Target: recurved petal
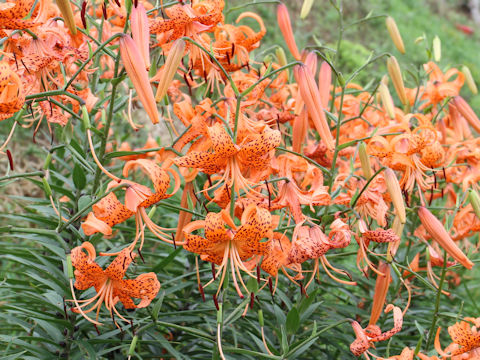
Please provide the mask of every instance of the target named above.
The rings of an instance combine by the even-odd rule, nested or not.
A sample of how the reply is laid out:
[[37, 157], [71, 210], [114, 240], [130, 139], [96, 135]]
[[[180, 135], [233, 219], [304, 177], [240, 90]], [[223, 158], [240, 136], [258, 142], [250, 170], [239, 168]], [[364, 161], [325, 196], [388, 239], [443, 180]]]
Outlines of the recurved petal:
[[265, 154], [279, 146], [281, 142], [281, 135], [279, 131], [268, 128], [264, 128], [266, 129], [255, 139], [242, 146], [242, 148], [240, 152], [241, 156], [247, 159], [250, 157], [256, 157], [261, 156]]
[[118, 199], [115, 194], [112, 192], [102, 199], [96, 204], [92, 206], [93, 212], [96, 218], [104, 222], [111, 227], [126, 220], [131, 217], [134, 213], [126, 208]]
[[206, 215], [205, 221], [205, 237], [210, 241], [215, 243], [220, 242], [228, 241], [230, 238], [225, 227], [225, 222], [222, 217], [222, 213], [215, 213], [211, 212]]
[[190, 167], [198, 169], [208, 174], [214, 174], [220, 171], [223, 167], [225, 163], [225, 159], [218, 155], [213, 153], [193, 151], [182, 157], [173, 160], [176, 165], [180, 167]]
[[[115, 284], [115, 288], [113, 293], [113, 297], [118, 296], [119, 299], [123, 304], [126, 309], [137, 308], [143, 308], [149, 305], [156, 296], [160, 288], [160, 284], [155, 273], [151, 272], [139, 275], [136, 279], [128, 279], [119, 281]], [[131, 298], [136, 298], [141, 299], [140, 304], [135, 305]]]
[[75, 247], [71, 252], [71, 256], [72, 264], [75, 268], [75, 287], [80, 290], [84, 290], [99, 283], [104, 280], [104, 274], [102, 268], [94, 261], [96, 254], [94, 247], [90, 242], [84, 242], [81, 246]]
[[121, 251], [103, 273], [113, 280], [122, 280], [126, 272], [128, 267], [133, 260], [136, 256], [135, 252], [134, 254], [128, 247]]
[[218, 265], [222, 263], [225, 251], [226, 242], [213, 242], [200, 236], [184, 232], [186, 243], [183, 248], [191, 252], [196, 253], [203, 256], [202, 258], [206, 260], [214, 263]]
[[[469, 324], [464, 321], [458, 323], [458, 322], [448, 328], [448, 332], [451, 337], [453, 342], [463, 347], [458, 350], [464, 350], [461, 352], [465, 352], [480, 346], [480, 334], [473, 334]], [[460, 352], [456, 353], [460, 355]]]
[[216, 154], [225, 157], [230, 157], [238, 152], [238, 146], [233, 143], [232, 139], [225, 129], [221, 124], [217, 123], [212, 126], [207, 128], [208, 134], [212, 143], [213, 148]]
[[382, 229], [377, 229], [375, 230], [369, 230], [365, 231], [362, 235], [366, 240], [380, 243], [391, 242], [399, 241], [400, 240], [399, 236], [395, 234], [395, 232], [391, 229], [386, 230]]
[[170, 196], [166, 194], [170, 184], [170, 178], [168, 173], [160, 167], [154, 162], [150, 160], [146, 159], [140, 159], [127, 162], [124, 167], [123, 171], [123, 175], [127, 176], [130, 169], [135, 166], [139, 166], [143, 171], [144, 173], [148, 175], [152, 182], [155, 190], [155, 193], [142, 203], [139, 205], [143, 207], [148, 207], [157, 202]]
[[101, 220], [97, 219], [93, 213], [94, 212], [90, 212], [87, 217], [87, 218], [81, 225], [82, 228], [85, 234], [85, 235], [89, 236], [94, 234], [98, 232], [100, 232], [105, 235], [111, 235], [112, 233], [112, 228], [107, 224]]

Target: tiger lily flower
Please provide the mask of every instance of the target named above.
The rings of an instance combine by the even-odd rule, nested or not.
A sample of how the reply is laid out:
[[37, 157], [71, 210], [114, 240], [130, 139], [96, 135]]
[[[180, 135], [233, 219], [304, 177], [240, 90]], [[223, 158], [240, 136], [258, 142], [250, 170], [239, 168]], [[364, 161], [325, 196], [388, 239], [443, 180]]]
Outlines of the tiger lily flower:
[[7, 62], [1, 60], [0, 65], [0, 121], [11, 117], [13, 114], [21, 109], [25, 101], [25, 94], [23, 85], [21, 80], [17, 73], [12, 70]]
[[385, 309], [385, 314], [393, 310], [394, 326], [391, 330], [382, 333], [380, 328], [375, 325], [369, 325], [364, 330], [356, 320], [351, 323], [356, 336], [355, 341], [351, 343], [350, 348], [351, 352], [356, 356], [360, 356], [364, 353], [370, 354], [368, 350], [375, 342], [384, 341], [390, 339], [392, 336], [401, 331], [403, 323], [403, 317], [401, 309], [389, 303]]
[[7, 2], [0, 4], [0, 37], [4, 37], [7, 36], [3, 29], [13, 30], [16, 29], [27, 29], [41, 24], [32, 20], [24, 20], [23, 18], [27, 16], [31, 9], [34, 3], [34, 0], [18, 0], [14, 2]]
[[[453, 325], [448, 327], [448, 332], [453, 342], [444, 350], [441, 347], [439, 339], [441, 328], [438, 328], [435, 340], [435, 348], [440, 355], [444, 358], [452, 358], [452, 360], [463, 359], [477, 359], [480, 355], [480, 333], [478, 330], [480, 327], [480, 318], [465, 318], [470, 322], [464, 321], [458, 322]], [[472, 326], [469, 322], [476, 324]]]
[[234, 184], [236, 193], [241, 189], [256, 192], [251, 186], [253, 185], [251, 181], [243, 175], [245, 171], [254, 169], [259, 170], [265, 169], [269, 164], [273, 154], [271, 152], [280, 144], [281, 140], [280, 131], [265, 127], [261, 133], [249, 136], [249, 141], [245, 141], [240, 145], [235, 144], [230, 136], [225, 129], [220, 123], [217, 123], [207, 128], [207, 132], [214, 152], [200, 151], [191, 151], [185, 156], [175, 159], [174, 162], [177, 166], [194, 168], [202, 171], [207, 174], [215, 174], [224, 169], [222, 177], [213, 186], [225, 183], [231, 188]]
[[[231, 273], [236, 291], [240, 297], [244, 297], [239, 285], [239, 281], [245, 291], [249, 292], [243, 281], [240, 269], [252, 277], [257, 278], [244, 263], [255, 255], [265, 256], [270, 246], [270, 241], [262, 242], [263, 238], [272, 238], [273, 232], [272, 218], [269, 211], [251, 204], [244, 211], [241, 217], [241, 226], [236, 226], [227, 211], [223, 210], [218, 213], [208, 213], [205, 219], [192, 222], [183, 228], [185, 240], [184, 249], [200, 255], [202, 260], [210, 262], [218, 266], [213, 279], [208, 282], [205, 287], [212, 283], [217, 277], [221, 276], [217, 294], [221, 289], [226, 274], [226, 268], [230, 265]], [[204, 228], [205, 233], [204, 237], [192, 233], [193, 231]], [[225, 228], [227, 224], [229, 229]]]
[[149, 80], [147, 71], [144, 66], [138, 66], [138, 64], [144, 64], [145, 62], [140, 51], [135, 42], [129, 35], [122, 35], [119, 40], [120, 46], [120, 54], [126, 71], [136, 90], [141, 103], [143, 104], [146, 111], [153, 124], [157, 124], [159, 121], [159, 115], [152, 89]]
[[[171, 244], [177, 244], [164, 232], [171, 229], [163, 228], [155, 224], [149, 217], [145, 209], [164, 199], [168, 198], [174, 194], [178, 189], [180, 185], [180, 180], [178, 174], [170, 168], [165, 170], [158, 166], [154, 161], [146, 159], [130, 160], [125, 165], [123, 171], [124, 178], [128, 176], [130, 169], [139, 168], [149, 176], [153, 184], [154, 192], [148, 187], [129, 180], [123, 179], [118, 182], [113, 180], [109, 185], [108, 189], [122, 184], [125, 188], [125, 205], [120, 202], [113, 192], [108, 195], [92, 207], [94, 213], [89, 213], [86, 220], [82, 225], [82, 227], [86, 235], [91, 235], [97, 232], [101, 232], [105, 235], [110, 235], [112, 231], [111, 227], [126, 220], [134, 215], [136, 219], [137, 235], [128, 249], [133, 250], [139, 238], [141, 238], [140, 250], [143, 246], [144, 238], [144, 224], [156, 236], [160, 239]], [[174, 179], [174, 188], [171, 194], [166, 194], [170, 184], [170, 179], [169, 172]], [[110, 253], [107, 255], [114, 255], [118, 253]]]
[[[96, 254], [94, 246], [89, 242], [85, 242], [80, 246], [74, 248], [71, 253], [72, 264], [75, 268], [75, 283], [73, 286], [73, 279], [70, 283], [73, 299], [75, 306], [71, 310], [82, 315], [87, 320], [96, 325], [102, 325], [98, 320], [102, 302], [113, 317], [115, 313], [122, 320], [128, 323], [131, 322], [121, 315], [116, 308], [116, 304], [120, 301], [126, 309], [142, 308], [147, 307], [157, 294], [160, 288], [160, 284], [156, 276], [153, 272], [141, 274], [135, 279], [123, 279], [126, 273], [128, 267], [137, 255], [127, 248], [121, 251], [108, 267], [104, 270], [95, 262]], [[74, 287], [79, 290], [86, 290], [93, 286], [98, 294], [87, 300], [78, 300], [75, 295]], [[96, 316], [95, 320], [86, 315], [96, 309]], [[137, 298], [142, 299], [138, 305], [133, 302], [132, 298]]]

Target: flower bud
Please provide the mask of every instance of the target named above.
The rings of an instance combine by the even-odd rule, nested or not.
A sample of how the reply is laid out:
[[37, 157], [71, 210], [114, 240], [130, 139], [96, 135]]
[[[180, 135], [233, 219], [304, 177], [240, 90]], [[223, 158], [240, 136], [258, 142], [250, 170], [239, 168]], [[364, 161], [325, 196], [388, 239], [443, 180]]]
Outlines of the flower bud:
[[280, 3], [277, 8], [277, 21], [286, 43], [291, 53], [296, 60], [300, 60], [301, 56], [296, 44], [293, 34], [289, 15], [287, 7], [282, 3]]
[[335, 145], [321, 102], [319, 91], [312, 74], [306, 65], [298, 65], [294, 67], [294, 75], [299, 87], [300, 93], [305, 103], [308, 112], [312, 120], [317, 131], [329, 150], [334, 150]]
[[404, 44], [399, 31], [397, 25], [395, 21], [392, 17], [388, 16], [386, 19], [386, 26], [392, 40], [396, 48], [403, 54], [405, 54], [405, 51]]
[[382, 82], [381, 82], [379, 86], [379, 89], [381, 101], [385, 110], [387, 114], [391, 119], [395, 119], [395, 113], [393, 101], [387, 86]]
[[433, 56], [435, 61], [438, 62], [441, 60], [441, 41], [439, 37], [437, 36], [435, 36], [433, 40], [433, 46], [432, 44], [433, 52]]
[[325, 109], [328, 108], [328, 103], [330, 95], [330, 90], [332, 75], [332, 71], [330, 65], [324, 60], [321, 65], [318, 78], [319, 82], [318, 86], [322, 105]]
[[466, 65], [462, 66], [462, 73], [464, 74], [466, 83], [468, 87], [473, 94], [477, 94], [479, 92], [478, 91], [477, 87], [470, 70]]
[[149, 40], [150, 36], [147, 13], [144, 7], [141, 3], [138, 3], [136, 7], [134, 6], [131, 12], [130, 16], [130, 20], [132, 33], [132, 37], [136, 44], [140, 52], [145, 64], [146, 69], [148, 70], [150, 66], [149, 47]]
[[474, 112], [473, 110], [464, 99], [460, 96], [455, 96], [452, 101], [452, 102], [457, 109], [458, 111], [467, 121], [479, 134], [480, 132], [480, 120]]
[[470, 189], [469, 192], [468, 199], [478, 219], [480, 219], [480, 199], [479, 195], [477, 191], [473, 189]]
[[367, 149], [365, 142], [361, 142], [359, 146], [359, 156], [362, 169], [364, 177], [368, 180], [372, 177], [373, 173], [372, 172], [369, 156], [366, 149]]
[[283, 67], [283, 66], [287, 65], [288, 62], [287, 61], [285, 52], [283, 48], [279, 46], [278, 46], [275, 51], [277, 58], [278, 64]]
[[166, 60], [164, 65], [151, 81], [159, 80], [159, 82], [155, 98], [157, 102], [163, 99], [167, 92], [168, 88], [173, 80], [184, 54], [185, 46], [185, 41], [181, 39], [175, 41], [169, 52]]
[[301, 10], [300, 18], [303, 19], [305, 19], [308, 15], [309, 14], [311, 9], [314, 2], [314, 0], [304, 0]]
[[375, 325], [379, 318], [382, 312], [385, 302], [391, 280], [390, 267], [388, 263], [381, 262], [378, 267], [378, 271], [384, 274], [384, 276], [378, 275], [376, 280], [373, 301], [371, 313], [370, 318], [369, 325]]
[[408, 101], [404, 84], [401, 71], [397, 60], [394, 56], [390, 56], [387, 61], [387, 68], [394, 87], [400, 100], [403, 105], [407, 105]]
[[65, 23], [69, 29], [72, 35], [76, 35], [77, 31], [72, 8], [70, 2], [70, 0], [56, 0], [57, 5], [64, 19]]
[[123, 35], [119, 40], [120, 48], [120, 54], [126, 71], [135, 88], [138, 96], [153, 124], [159, 123], [159, 116], [158, 111], [148, 77], [147, 69], [143, 66], [138, 66], [145, 63], [136, 44], [131, 37], [127, 35]]
[[384, 173], [387, 189], [389, 193], [396, 212], [396, 214], [399, 218], [401, 223], [406, 223], [406, 217], [405, 206], [400, 186], [397, 178], [393, 170], [389, 168], [386, 168]]
[[468, 269], [470, 269], [473, 267], [474, 263], [470, 261], [467, 257], [457, 245], [453, 240], [445, 229], [442, 223], [427, 209], [423, 206], [420, 206], [418, 212], [419, 217], [421, 222], [425, 228], [432, 238], [434, 240], [455, 260], [460, 263]]

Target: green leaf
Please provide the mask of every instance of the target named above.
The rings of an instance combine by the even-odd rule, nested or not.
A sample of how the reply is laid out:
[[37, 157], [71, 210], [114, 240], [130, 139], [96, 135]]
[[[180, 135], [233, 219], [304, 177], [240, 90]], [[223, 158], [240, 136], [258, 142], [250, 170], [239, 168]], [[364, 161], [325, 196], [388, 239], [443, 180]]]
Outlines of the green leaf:
[[290, 311], [288, 312], [286, 320], [286, 329], [289, 334], [293, 334], [296, 333], [300, 326], [300, 318], [299, 313], [296, 307], [294, 307], [296, 306], [292, 307]]
[[73, 171], [73, 181], [77, 189], [81, 190], [85, 188], [87, 180], [86, 177], [84, 170], [77, 164], [75, 164]]

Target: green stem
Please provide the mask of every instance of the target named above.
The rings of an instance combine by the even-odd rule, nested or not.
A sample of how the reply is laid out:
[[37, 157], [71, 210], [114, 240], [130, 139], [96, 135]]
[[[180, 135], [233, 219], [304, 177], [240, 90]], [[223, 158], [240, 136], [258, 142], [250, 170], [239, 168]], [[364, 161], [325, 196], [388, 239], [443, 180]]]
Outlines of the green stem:
[[440, 304], [440, 300], [442, 293], [442, 288], [445, 281], [446, 273], [447, 256], [447, 252], [444, 250], [444, 255], [442, 272], [436, 296], [435, 305], [434, 311], [432, 315], [432, 321], [428, 335], [428, 338], [426, 346], [426, 351], [427, 353], [435, 336], [434, 334], [436, 325], [438, 318], [438, 313]]
[[20, 178], [30, 177], [37, 176], [43, 177], [44, 175], [45, 174], [41, 171], [35, 171], [37, 172], [32, 172], [28, 173], [18, 174], [1, 177], [0, 176], [0, 181], [11, 180], [11, 179]]
[[[98, 155], [99, 161], [103, 164], [105, 152], [108, 136], [114, 113], [114, 109], [115, 97], [117, 88], [120, 83], [119, 81], [115, 81], [118, 75], [119, 66], [120, 54], [118, 54], [115, 61], [114, 76], [114, 80], [112, 83], [112, 89], [110, 98], [109, 111], [104, 128], [104, 135], [101, 140], [101, 143]], [[99, 184], [101, 173], [101, 169], [97, 167], [93, 184], [92, 195], [96, 193], [97, 188]]]

